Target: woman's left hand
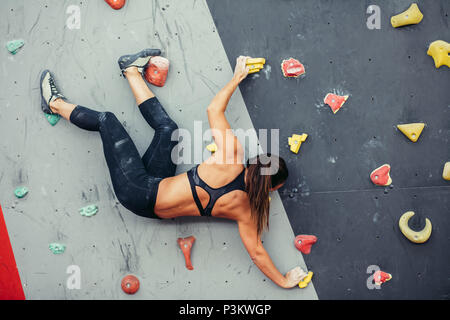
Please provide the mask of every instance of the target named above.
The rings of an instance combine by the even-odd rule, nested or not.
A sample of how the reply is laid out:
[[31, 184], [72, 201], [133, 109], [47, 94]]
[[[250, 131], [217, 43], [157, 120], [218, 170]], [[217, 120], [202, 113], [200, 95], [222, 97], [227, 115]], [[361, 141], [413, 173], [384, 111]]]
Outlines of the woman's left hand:
[[246, 61], [251, 57], [243, 56], [239, 56], [236, 61], [236, 65], [234, 74], [234, 78], [238, 80], [239, 83], [247, 77], [249, 70], [249, 66], [246, 65]]

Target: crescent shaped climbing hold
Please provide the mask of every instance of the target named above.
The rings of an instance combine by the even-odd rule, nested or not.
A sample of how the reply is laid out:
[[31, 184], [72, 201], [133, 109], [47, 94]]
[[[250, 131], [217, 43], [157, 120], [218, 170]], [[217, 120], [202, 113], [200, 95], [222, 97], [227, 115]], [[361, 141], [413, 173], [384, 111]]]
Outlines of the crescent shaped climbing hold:
[[389, 164], [385, 164], [380, 167], [376, 169], [370, 174], [370, 178], [373, 183], [380, 186], [387, 186], [391, 184], [392, 180], [390, 176], [390, 170], [391, 168]]
[[445, 163], [442, 176], [444, 180], [450, 181], [450, 162], [446, 162], [448, 163]]
[[168, 74], [170, 63], [168, 59], [158, 56], [156, 56], [151, 58], [146, 67], [145, 72], [145, 78], [149, 83], [159, 87], [164, 87]]
[[196, 239], [193, 235], [189, 237], [185, 238], [178, 238], [177, 241], [182, 251], [185, 258], [186, 267], [189, 271], [195, 269], [193, 268], [190, 256], [192, 247]]
[[407, 10], [397, 15], [391, 17], [391, 23], [394, 28], [413, 24], [417, 24], [421, 22], [423, 18], [423, 15], [418, 6], [416, 3], [413, 3]]
[[139, 280], [136, 276], [132, 275], [127, 275], [122, 279], [121, 286], [123, 291], [128, 294], [134, 294], [139, 290], [140, 284]]
[[425, 123], [411, 123], [409, 124], [405, 124], [397, 125], [397, 128], [409, 139], [413, 142], [416, 142], [419, 138], [425, 126]]
[[125, 6], [126, 0], [105, 0], [105, 2], [109, 5], [115, 10], [119, 10]]
[[281, 67], [284, 77], [292, 77], [297, 78], [302, 75], [305, 74], [305, 69], [304, 65], [297, 60], [291, 57], [291, 58], [282, 61]]
[[428, 55], [433, 57], [435, 63], [435, 67], [438, 68], [442, 66], [443, 65], [445, 65], [450, 68], [450, 43], [440, 40], [438, 40], [431, 43], [427, 52]]
[[412, 242], [417, 243], [422, 243], [426, 242], [429, 238], [431, 234], [432, 230], [432, 225], [429, 219], [426, 217], [426, 224], [424, 228], [420, 231], [414, 231], [408, 227], [408, 223], [411, 217], [416, 214], [412, 211], [408, 211], [401, 216], [399, 220], [399, 227], [401, 231], [406, 238]]

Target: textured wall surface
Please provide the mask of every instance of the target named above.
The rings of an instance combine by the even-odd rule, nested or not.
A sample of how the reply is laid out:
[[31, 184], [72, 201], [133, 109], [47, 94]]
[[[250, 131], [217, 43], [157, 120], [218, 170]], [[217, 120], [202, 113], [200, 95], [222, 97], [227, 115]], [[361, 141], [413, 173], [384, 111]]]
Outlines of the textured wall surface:
[[[72, 102], [96, 109], [113, 111], [123, 123], [141, 152], [147, 148], [153, 133], [141, 116], [126, 82], [121, 76], [116, 61], [120, 55], [137, 51], [145, 47], [160, 47], [172, 63], [167, 84], [164, 88], [152, 88], [168, 111], [181, 127], [193, 131], [194, 120], [200, 120], [207, 129], [206, 107], [212, 97], [231, 78], [232, 70], [205, 0], [167, 1], [131, 0], [121, 11], [114, 11], [102, 1], [8, 0], [1, 2], [0, 27], [3, 42], [22, 37], [27, 43], [15, 56], [1, 49], [0, 104], [0, 198], [24, 289], [27, 299], [204, 299], [317, 299], [312, 283], [307, 289], [281, 290], [264, 276], [252, 263], [241, 242], [234, 222], [204, 218], [177, 219], [173, 221], [155, 221], [137, 217], [118, 204], [111, 185], [98, 134], [83, 131], [63, 120], [52, 128], [41, 113], [38, 81], [40, 72], [47, 68], [53, 71], [60, 89]], [[293, 232], [278, 194], [272, 196], [271, 228], [264, 238], [265, 245], [279, 269], [284, 272], [298, 265], [306, 269], [301, 254], [293, 247]], [[239, 90], [229, 103], [228, 118], [234, 128], [252, 128], [252, 123]], [[186, 270], [181, 252], [176, 243], [176, 238], [194, 235], [197, 239], [192, 252], [194, 271]], [[141, 290], [133, 297], [126, 296], [120, 289], [120, 281], [128, 272], [137, 275], [141, 281]], [[81, 290], [69, 290], [66, 286], [66, 267], [77, 264], [81, 270]], [[71, 4], [81, 8], [81, 29], [68, 30], [66, 10]], [[99, 213], [91, 218], [82, 217], [77, 209], [92, 203], [99, 205]], [[54, 256], [47, 247], [52, 241], [67, 244], [66, 253]], [[23, 200], [16, 200], [13, 193], [16, 186], [26, 185], [31, 191]], [[180, 166], [180, 173], [190, 166]]]

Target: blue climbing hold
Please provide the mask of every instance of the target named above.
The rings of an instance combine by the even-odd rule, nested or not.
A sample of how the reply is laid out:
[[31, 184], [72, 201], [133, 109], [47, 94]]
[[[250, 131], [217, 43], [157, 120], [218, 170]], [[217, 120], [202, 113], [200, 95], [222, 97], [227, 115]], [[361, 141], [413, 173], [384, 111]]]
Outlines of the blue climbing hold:
[[7, 42], [6, 46], [8, 51], [14, 55], [17, 53], [18, 49], [20, 49], [25, 44], [24, 40], [18, 39], [19, 40], [14, 40]]
[[55, 126], [59, 121], [61, 117], [57, 114], [45, 114], [46, 117], [49, 123], [53, 126]]

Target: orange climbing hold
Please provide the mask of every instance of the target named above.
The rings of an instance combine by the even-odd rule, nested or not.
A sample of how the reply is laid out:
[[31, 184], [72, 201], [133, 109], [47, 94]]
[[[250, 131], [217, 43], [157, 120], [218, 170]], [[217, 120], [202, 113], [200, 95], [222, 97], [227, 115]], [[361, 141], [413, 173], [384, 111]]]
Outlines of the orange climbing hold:
[[177, 241], [184, 255], [186, 264], [186, 268], [189, 270], [193, 270], [195, 268], [193, 268], [190, 256], [192, 247], [195, 241], [196, 240], [194, 236], [189, 236], [191, 237], [183, 238], [178, 238]]
[[380, 285], [392, 279], [392, 275], [388, 273], [384, 272], [380, 270], [379, 270], [374, 273], [373, 278], [376, 285]]
[[391, 184], [392, 180], [390, 176], [390, 170], [391, 168], [389, 164], [386, 164], [376, 169], [370, 174], [370, 178], [373, 183], [380, 186], [387, 186]]
[[294, 243], [296, 248], [304, 254], [309, 254], [311, 250], [312, 245], [317, 242], [317, 237], [313, 235], [298, 235], [295, 239]]
[[287, 60], [283, 60], [281, 67], [283, 74], [286, 77], [298, 77], [301, 75], [305, 74], [305, 68], [301, 62], [293, 58], [291, 58]]
[[145, 77], [148, 82], [154, 85], [159, 87], [163, 87], [166, 81], [168, 74], [170, 63], [168, 59], [158, 56], [156, 56], [151, 58], [146, 68], [145, 73]]
[[329, 105], [333, 112], [333, 113], [337, 113], [339, 110], [347, 100], [349, 96], [348, 95], [344, 96], [340, 96], [335, 94], [329, 93], [328, 93], [324, 99], [324, 103]]
[[125, 6], [126, 0], [105, 0], [105, 2], [109, 4], [114, 10], [119, 10]]
[[128, 294], [135, 294], [139, 289], [140, 285], [139, 281], [137, 277], [133, 275], [127, 275], [122, 279], [121, 286], [123, 291]]

